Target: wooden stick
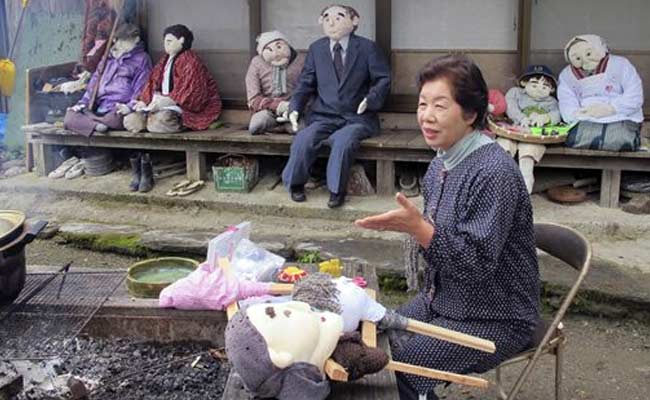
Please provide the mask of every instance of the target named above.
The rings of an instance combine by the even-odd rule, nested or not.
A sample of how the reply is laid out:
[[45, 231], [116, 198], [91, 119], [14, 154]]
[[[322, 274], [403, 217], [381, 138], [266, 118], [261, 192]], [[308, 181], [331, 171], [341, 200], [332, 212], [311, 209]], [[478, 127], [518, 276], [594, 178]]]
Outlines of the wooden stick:
[[117, 11], [115, 20], [112, 27], [111, 32], [109, 36], [108, 41], [100, 62], [96, 71], [98, 78], [91, 94], [88, 107], [88, 111], [93, 111], [94, 105], [97, 95], [98, 91], [106, 66], [105, 64], [111, 49], [114, 36], [122, 15], [123, 7], [120, 7]]
[[345, 368], [333, 360], [334, 359], [329, 358], [325, 363], [324, 369], [326, 374], [330, 380], [336, 381], [347, 382], [349, 377], [349, 376]]
[[274, 295], [291, 295], [293, 290], [293, 284], [284, 284], [272, 283], [270, 287], [269, 294]]
[[412, 319], [408, 319], [407, 331], [416, 333], [436, 338], [442, 340], [490, 353], [494, 353], [496, 349], [494, 342], [469, 335], [433, 325]]
[[394, 371], [411, 374], [428, 378], [447, 381], [449, 382], [486, 389], [489, 387], [489, 382], [484, 379], [448, 372], [412, 365], [394, 361], [389, 361], [388, 365], [384, 368]]
[[[361, 328], [362, 341], [366, 346], [374, 348], [377, 347], [377, 333], [376, 324], [372, 322], [368, 321], [362, 321]], [[376, 299], [376, 294], [375, 290], [371, 289], [366, 289], [366, 291], [373, 300]]]

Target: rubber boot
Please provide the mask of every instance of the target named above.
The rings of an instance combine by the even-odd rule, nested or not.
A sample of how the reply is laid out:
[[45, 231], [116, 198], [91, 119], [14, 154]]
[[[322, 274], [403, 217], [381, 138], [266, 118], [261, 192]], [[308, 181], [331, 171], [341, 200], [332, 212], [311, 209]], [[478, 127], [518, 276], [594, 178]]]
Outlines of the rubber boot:
[[141, 157], [140, 153], [138, 153], [130, 157], [129, 160], [131, 165], [132, 173], [132, 179], [129, 185], [129, 190], [132, 192], [138, 191], [140, 183], [141, 177]]
[[528, 193], [531, 194], [533, 187], [535, 181], [533, 171], [535, 163], [534, 159], [530, 157], [520, 157], [519, 162], [519, 167], [524, 179]]
[[138, 191], [141, 192], [148, 192], [153, 189], [154, 184], [153, 171], [152, 163], [150, 159], [150, 155], [148, 153], [142, 155], [141, 160], [141, 173]]

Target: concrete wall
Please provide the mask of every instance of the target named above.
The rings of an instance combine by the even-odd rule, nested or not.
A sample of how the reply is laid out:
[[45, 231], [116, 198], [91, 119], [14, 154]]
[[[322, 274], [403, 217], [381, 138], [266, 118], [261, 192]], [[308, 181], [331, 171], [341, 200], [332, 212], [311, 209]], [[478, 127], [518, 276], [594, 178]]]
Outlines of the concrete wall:
[[9, 103], [9, 115], [5, 143], [10, 149], [22, 147], [24, 143], [24, 136], [20, 128], [23, 124], [25, 119], [25, 69], [35, 67], [62, 63], [75, 60], [79, 57], [83, 25], [83, 7], [68, 13], [61, 13], [57, 11], [50, 13], [41, 11], [36, 13], [28, 12], [25, 19], [23, 31], [14, 57], [17, 65], [16, 90]]

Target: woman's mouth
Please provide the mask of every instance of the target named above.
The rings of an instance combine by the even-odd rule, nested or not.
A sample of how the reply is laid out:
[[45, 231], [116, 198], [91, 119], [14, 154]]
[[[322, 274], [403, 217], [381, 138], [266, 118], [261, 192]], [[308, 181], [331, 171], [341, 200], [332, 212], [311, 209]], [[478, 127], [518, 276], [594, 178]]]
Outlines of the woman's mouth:
[[426, 139], [436, 139], [440, 133], [440, 132], [441, 131], [430, 128], [422, 128], [422, 131]]

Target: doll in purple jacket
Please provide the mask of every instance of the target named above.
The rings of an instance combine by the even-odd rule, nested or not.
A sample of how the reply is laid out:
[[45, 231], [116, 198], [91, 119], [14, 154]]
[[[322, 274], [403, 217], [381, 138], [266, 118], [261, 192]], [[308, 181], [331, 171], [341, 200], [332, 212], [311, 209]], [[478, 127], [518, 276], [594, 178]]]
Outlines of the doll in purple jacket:
[[[75, 105], [68, 109], [64, 121], [65, 128], [87, 137], [91, 136], [93, 132], [105, 132], [109, 129], [119, 130], [123, 129], [123, 116], [128, 114], [149, 77], [152, 67], [151, 59], [144, 49], [144, 45], [140, 39], [140, 31], [138, 27], [132, 24], [124, 24], [116, 29], [114, 42], [105, 63], [100, 65], [93, 75], [81, 100]], [[96, 85], [99, 85], [93, 108], [89, 109], [92, 94]]]

